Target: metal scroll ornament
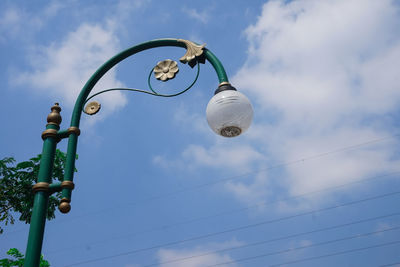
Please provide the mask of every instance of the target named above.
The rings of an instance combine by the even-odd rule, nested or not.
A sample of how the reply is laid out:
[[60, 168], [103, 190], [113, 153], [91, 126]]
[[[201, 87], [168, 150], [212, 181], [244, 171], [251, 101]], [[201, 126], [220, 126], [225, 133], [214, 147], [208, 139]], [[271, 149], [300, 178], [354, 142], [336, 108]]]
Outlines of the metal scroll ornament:
[[170, 60], [172, 59], [169, 59], [158, 62], [157, 64], [154, 68], [154, 72], [155, 78], [164, 82], [174, 78], [179, 71], [179, 69], [176, 61]]
[[[179, 69], [176, 61], [168, 59], [158, 62], [156, 66], [150, 71], [148, 78], [148, 84], [150, 91], [131, 88], [112, 88], [104, 90], [94, 94], [85, 100], [85, 104], [94, 97], [100, 94], [112, 91], [131, 91], [143, 93], [161, 97], [173, 97], [182, 94], [191, 88], [196, 82], [199, 75], [200, 69], [200, 63], [204, 64], [206, 59], [204, 51], [206, 44], [199, 45], [193, 42], [187, 40], [181, 39], [177, 39], [177, 41], [184, 44], [186, 48], [186, 52], [179, 60], [184, 64], [188, 63], [189, 66], [193, 68], [197, 65], [197, 73], [193, 82], [185, 89], [177, 93], [171, 94], [162, 94], [153, 89], [150, 82], [152, 74], [154, 73], [156, 79], [160, 80], [164, 82], [173, 79], [179, 71]], [[94, 101], [87, 104], [83, 110], [85, 114], [92, 115], [98, 113], [101, 107], [101, 103]], [[233, 134], [230, 130], [228, 134]]]

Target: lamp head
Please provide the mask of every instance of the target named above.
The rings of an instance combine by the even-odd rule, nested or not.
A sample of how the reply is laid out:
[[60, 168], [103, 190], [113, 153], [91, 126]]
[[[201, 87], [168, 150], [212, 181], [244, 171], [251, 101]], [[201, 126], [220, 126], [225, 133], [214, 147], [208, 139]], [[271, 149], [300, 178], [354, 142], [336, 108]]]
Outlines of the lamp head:
[[206, 111], [206, 115], [208, 123], [212, 130], [219, 135], [226, 137], [234, 137], [240, 135], [248, 129], [252, 121], [253, 115], [253, 110], [250, 102], [246, 96], [239, 92], [232, 86], [226, 82], [220, 84], [214, 95], [209, 102]]

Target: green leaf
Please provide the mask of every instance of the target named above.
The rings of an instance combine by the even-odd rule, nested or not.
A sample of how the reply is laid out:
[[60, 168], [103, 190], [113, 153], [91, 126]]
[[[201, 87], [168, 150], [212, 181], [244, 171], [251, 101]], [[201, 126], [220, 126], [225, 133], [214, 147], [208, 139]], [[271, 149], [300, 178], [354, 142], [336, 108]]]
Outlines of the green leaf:
[[15, 248], [11, 248], [11, 250], [10, 248], [8, 252], [7, 250], [7, 254], [16, 258], [19, 259], [23, 258], [23, 254], [19, 252], [19, 250]]
[[16, 167], [17, 169], [21, 169], [32, 168], [36, 165], [31, 161], [23, 161], [25, 162], [18, 163]]
[[[25, 259], [23, 254], [17, 249], [16, 248], [12, 248], [6, 253], [9, 255], [15, 258], [16, 259], [1, 259], [0, 262], [0, 266], [3, 267], [23, 267]], [[42, 267], [50, 267], [50, 263], [46, 260], [45, 261], [43, 256], [42, 254], [40, 258], [40, 262], [39, 266]]]
[[[33, 196], [32, 187], [37, 181], [40, 164], [41, 154], [36, 157], [32, 158], [28, 161], [25, 161], [15, 164], [15, 159], [11, 157], [7, 157], [0, 160], [0, 221], [3, 225], [14, 224], [16, 215], [18, 219], [26, 223], [30, 223], [32, 212], [34, 194]], [[53, 181], [63, 181], [66, 159], [66, 154], [57, 149], [55, 155], [53, 171], [52, 175]], [[49, 200], [48, 210], [46, 216], [48, 220], [55, 218], [55, 212], [61, 198], [61, 193], [57, 193], [50, 197]], [[0, 226], [0, 235], [5, 230]]]
[[43, 255], [41, 255], [40, 262], [40, 267], [50, 267], [50, 263], [46, 260], [44, 260]]

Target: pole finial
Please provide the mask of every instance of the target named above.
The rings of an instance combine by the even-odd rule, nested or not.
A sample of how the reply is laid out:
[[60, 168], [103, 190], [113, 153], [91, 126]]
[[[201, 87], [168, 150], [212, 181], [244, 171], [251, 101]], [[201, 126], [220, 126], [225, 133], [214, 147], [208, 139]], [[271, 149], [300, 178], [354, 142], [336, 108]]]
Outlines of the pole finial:
[[62, 118], [60, 114], [61, 108], [59, 105], [59, 103], [55, 103], [51, 108], [51, 112], [48, 116], [47, 119], [48, 124], [53, 124], [59, 126], [62, 120]]

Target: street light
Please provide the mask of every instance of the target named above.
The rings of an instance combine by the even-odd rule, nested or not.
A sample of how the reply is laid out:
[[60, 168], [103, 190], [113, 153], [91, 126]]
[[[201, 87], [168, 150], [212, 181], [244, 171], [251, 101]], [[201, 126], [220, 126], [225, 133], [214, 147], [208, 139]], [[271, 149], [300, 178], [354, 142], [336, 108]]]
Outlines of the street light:
[[[188, 91], [195, 83], [199, 75], [200, 64], [209, 61], [215, 70], [219, 81], [219, 86], [208, 104], [206, 112], [208, 123], [214, 132], [225, 137], [235, 137], [247, 130], [251, 123], [253, 115], [252, 107], [248, 99], [231, 86], [223, 66], [216, 56], [203, 45], [199, 45], [187, 40], [179, 39], [158, 39], [139, 44], [121, 52], [107, 61], [91, 76], [82, 89], [75, 103], [69, 128], [65, 130], [60, 130], [61, 117], [60, 113], [61, 109], [58, 103], [51, 107], [51, 112], [47, 118], [46, 130], [41, 134], [44, 141], [37, 183], [33, 187], [34, 201], [25, 260], [25, 267], [35, 267], [39, 266], [49, 195], [56, 192], [61, 192], [62, 198], [58, 209], [63, 213], [68, 213], [70, 209], [71, 195], [74, 188], [73, 177], [75, 165], [77, 142], [80, 131], [79, 127], [82, 111], [90, 115], [94, 115], [100, 110], [101, 106], [97, 101], [87, 103], [92, 98], [100, 94], [115, 90], [134, 91], [162, 97], [173, 97]], [[121, 61], [139, 52], [149, 49], [167, 46], [186, 48], [186, 53], [180, 58], [181, 62], [193, 68], [197, 65], [197, 74], [191, 85], [180, 92], [173, 94], [161, 94], [154, 90], [150, 82], [152, 75], [163, 82], [174, 78], [179, 70], [176, 60], [167, 59], [159, 62], [150, 72], [148, 79], [149, 91], [127, 88], [112, 88], [96, 93], [89, 97], [90, 92], [104, 74]], [[52, 183], [52, 173], [57, 143], [63, 138], [68, 138], [68, 144], [63, 182]]]
[[206, 113], [208, 124], [215, 133], [225, 137], [236, 137], [248, 129], [252, 121], [253, 113], [252, 107], [250, 102], [245, 95], [239, 92], [227, 82], [222, 82], [214, 94], [207, 106]]

